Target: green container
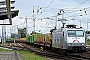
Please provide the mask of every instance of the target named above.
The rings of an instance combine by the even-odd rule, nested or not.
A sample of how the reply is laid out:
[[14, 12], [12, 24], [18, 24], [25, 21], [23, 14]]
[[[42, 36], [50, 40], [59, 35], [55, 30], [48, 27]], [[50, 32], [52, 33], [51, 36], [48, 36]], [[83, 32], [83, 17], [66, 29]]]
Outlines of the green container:
[[34, 43], [34, 36], [32, 36], [32, 41], [30, 42]]
[[9, 42], [15, 39], [11, 38], [7, 38], [6, 41]]
[[34, 36], [30, 35], [28, 38], [28, 42], [33, 43], [34, 43]]

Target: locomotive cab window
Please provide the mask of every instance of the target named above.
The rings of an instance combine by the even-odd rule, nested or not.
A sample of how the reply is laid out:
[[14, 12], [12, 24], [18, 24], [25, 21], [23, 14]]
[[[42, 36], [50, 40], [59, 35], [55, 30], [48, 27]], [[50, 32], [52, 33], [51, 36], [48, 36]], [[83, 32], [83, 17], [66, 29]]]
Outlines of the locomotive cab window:
[[83, 30], [68, 30], [68, 36], [71, 37], [83, 37], [84, 35]]
[[75, 35], [75, 31], [73, 30], [69, 30], [68, 33], [69, 38], [70, 37], [74, 37]]
[[76, 32], [76, 36], [78, 36], [83, 37], [84, 35], [83, 30], [77, 30]]

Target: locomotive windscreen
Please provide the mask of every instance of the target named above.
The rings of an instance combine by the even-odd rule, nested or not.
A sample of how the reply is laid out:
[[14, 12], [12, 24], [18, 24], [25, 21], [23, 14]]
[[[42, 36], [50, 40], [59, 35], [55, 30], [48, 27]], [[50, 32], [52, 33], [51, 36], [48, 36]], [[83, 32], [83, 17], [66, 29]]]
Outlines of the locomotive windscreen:
[[68, 30], [68, 36], [71, 37], [83, 37], [84, 35], [84, 34], [83, 30]]

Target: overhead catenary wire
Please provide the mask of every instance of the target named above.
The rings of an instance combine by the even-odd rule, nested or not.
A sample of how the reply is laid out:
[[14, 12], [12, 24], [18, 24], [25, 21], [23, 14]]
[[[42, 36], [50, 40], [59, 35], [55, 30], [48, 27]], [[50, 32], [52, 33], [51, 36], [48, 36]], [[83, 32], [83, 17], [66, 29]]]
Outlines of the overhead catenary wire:
[[[69, 7], [63, 8], [64, 9], [68, 9], [71, 8], [75, 7], [74, 8], [84, 4], [88, 1], [90, 0], [85, 0], [85, 1], [78, 3]], [[34, 6], [29, 4], [24, 2], [21, 2], [16, 0], [17, 3], [19, 3], [30, 6], [31, 6]], [[47, 8], [54, 9], [59, 9], [61, 8], [52, 7], [48, 7]], [[45, 8], [47, 7], [40, 6], [34, 5], [35, 6], [33, 7], [40, 7]], [[46, 0], [43, 5], [45, 4], [47, 0]], [[72, 9], [70, 9], [70, 10], [71, 10]]]
[[[66, 10], [68, 14], [69, 13], [75, 12], [82, 10], [81, 11], [84, 9], [75, 9], [83, 5], [89, 1], [90, 0], [86, 0], [82, 2], [76, 4], [76, 6], [74, 5], [70, 7], [66, 8], [64, 8], [65, 12]], [[69, 12], [69, 11], [70, 11], [71, 12]]]
[[[77, 7], [80, 6], [79, 4]], [[76, 10], [75, 12], [77, 12]], [[46, 8], [46, 7], [45, 6], [45, 8]], [[47, 8], [48, 8], [48, 7], [47, 6]], [[75, 7], [75, 9], [76, 9], [76, 8]]]
[[[87, 11], [89, 11], [85, 9], [87, 8], [82, 8], [84, 9], [79, 11], [82, 11], [78, 13], [74, 13], [74, 15], [68, 17], [64, 17], [67, 18], [75, 16], [83, 16], [88, 15]], [[71, 11], [71, 13], [72, 13], [72, 12]]]
[[[33, 5], [23, 2], [18, 1], [16, 0], [17, 3], [26, 5], [31, 6], [33, 6]], [[46, 0], [42, 6], [34, 5], [35, 8], [36, 7], [46, 8], [44, 5], [45, 4], [47, 0]], [[47, 8], [54, 9], [58, 9], [60, 8], [51, 7], [47, 7]]]
[[[82, 5], [82, 3], [85, 4], [86, 2], [90, 0], [86, 0], [82, 2], [77, 4], [77, 5]], [[26, 3], [23, 3], [21, 2], [23, 4], [30, 5], [30, 6], [33, 6], [34, 5], [26, 4]], [[49, 8], [49, 7], [42, 7], [42, 8]], [[43, 6], [47, 0], [44, 3]], [[39, 6], [36, 6], [36, 7], [39, 7]], [[78, 6], [76, 6], [77, 8]], [[38, 10], [38, 11], [40, 11]], [[51, 2], [52, 3], [52, 2]], [[34, 7], [35, 7], [35, 6]], [[73, 12], [73, 11], [72, 11]], [[74, 12], [75, 12], [75, 11]], [[41, 13], [42, 13], [42, 12]]]
[[46, 0], [45, 0], [44, 4], [43, 3], [42, 8], [47, 1], [48, 0]]
[[50, 5], [55, 1], [53, 0], [52, 0], [49, 5], [42, 10], [40, 14], [39, 13], [35, 19], [39, 17], [38, 16], [42, 14]]
[[[79, 9], [77, 11], [67, 12], [64, 13], [73, 13], [75, 14], [67, 17], [64, 18], [67, 18], [75, 16], [81, 16], [85, 15], [83, 16], [88, 15], [88, 12], [86, 12], [90, 10], [90, 7], [85, 7], [87, 8]], [[76, 12], [78, 13], [75, 13]]]
[[41, 13], [47, 8], [55, 1], [53, 0], [52, 0], [48, 6], [44, 8], [44, 9]]
[[45, 0], [45, 1], [42, 6], [42, 7], [39, 8], [38, 6], [37, 15], [38, 15], [40, 9], [42, 9], [42, 8], [47, 1], [48, 0]]
[[[89, 0], [87, 0], [87, 1], [88, 1]], [[74, 12], [75, 12], [75, 11], [74, 10]]]
[[[76, 7], [75, 5], [74, 5], [70, 7], [73, 8], [73, 6], [75, 6], [74, 8], [84, 4], [88, 1], [90, 0], [86, 0], [82, 2], [76, 4]], [[31, 5], [26, 3], [18, 2], [20, 3], [32, 6], [34, 5]], [[46, 6], [48, 7], [43, 7], [42, 5], [42, 8], [46, 8], [44, 9], [49, 8], [51, 7]], [[35, 7], [39, 7], [41, 6], [33, 6]], [[45, 4], [47, 0], [46, 0], [43, 5]], [[42, 13], [44, 10], [40, 13], [42, 14]], [[53, 2], [52, 0], [51, 4]], [[69, 9], [68, 7], [67, 9]], [[57, 7], [57, 9], [58, 9], [58, 8]], [[65, 8], [65, 10], [66, 10], [66, 9]], [[70, 10], [71, 10], [71, 9], [70, 8]], [[38, 11], [39, 11], [39, 10], [38, 9]], [[74, 10], [74, 12], [75, 12], [75, 11]]]
[[69, 10], [74, 9], [75, 9], [81, 5], [82, 5], [89, 1], [90, 0], [85, 0], [85, 1], [78, 3], [69, 7], [63, 9], [71, 9]]

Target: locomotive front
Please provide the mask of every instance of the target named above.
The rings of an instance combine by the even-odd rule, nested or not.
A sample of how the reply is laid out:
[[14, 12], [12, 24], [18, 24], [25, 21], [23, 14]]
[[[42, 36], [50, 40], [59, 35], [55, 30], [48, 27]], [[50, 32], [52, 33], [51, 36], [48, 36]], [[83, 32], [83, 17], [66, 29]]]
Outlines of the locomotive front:
[[81, 52], [82, 50], [82, 52], [86, 51], [86, 34], [84, 29], [80, 28], [67, 28], [67, 49], [68, 51]]

